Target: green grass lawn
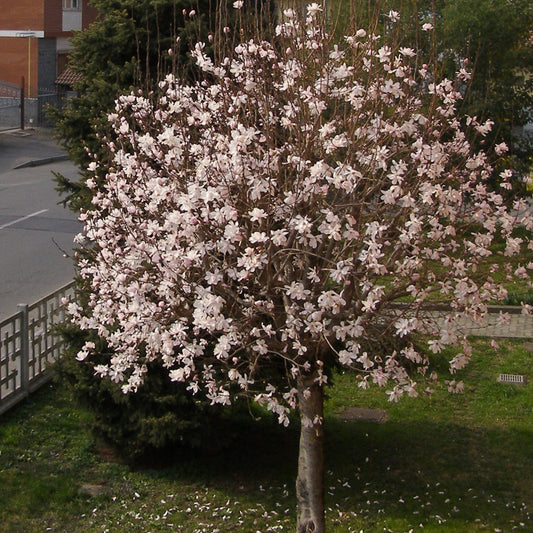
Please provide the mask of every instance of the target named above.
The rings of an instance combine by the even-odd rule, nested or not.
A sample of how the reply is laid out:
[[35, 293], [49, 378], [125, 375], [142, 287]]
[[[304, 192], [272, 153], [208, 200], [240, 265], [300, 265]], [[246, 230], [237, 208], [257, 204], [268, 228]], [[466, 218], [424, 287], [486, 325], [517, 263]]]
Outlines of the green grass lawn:
[[[494, 351], [487, 340], [475, 341], [475, 360], [462, 372], [468, 391], [463, 395], [452, 395], [440, 390], [432, 398], [406, 399], [397, 404], [388, 403], [383, 390], [360, 391], [351, 374], [337, 375], [326, 408], [326, 502], [328, 532], [423, 532], [533, 531], [533, 386], [504, 385], [495, 380], [499, 373], [530, 373], [533, 356], [520, 342], [502, 341], [500, 351]], [[61, 532], [241, 532], [245, 533], [289, 531], [295, 530], [295, 504], [294, 485], [298, 434], [296, 425], [285, 430], [267, 419], [244, 426], [241, 438], [226, 451], [203, 455], [183, 454], [165, 468], [132, 469], [114, 459], [110, 451], [95, 444], [88, 431], [89, 415], [55, 386], [48, 386], [0, 419], [0, 532]], [[366, 420], [345, 421], [337, 415], [349, 407], [385, 408], [388, 418], [383, 423]]]

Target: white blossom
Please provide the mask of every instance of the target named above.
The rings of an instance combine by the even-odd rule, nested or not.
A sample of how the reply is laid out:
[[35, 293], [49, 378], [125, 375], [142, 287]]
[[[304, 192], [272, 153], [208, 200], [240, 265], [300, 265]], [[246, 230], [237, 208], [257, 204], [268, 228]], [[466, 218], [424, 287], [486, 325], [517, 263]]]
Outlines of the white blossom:
[[[321, 353], [357, 372], [363, 389], [373, 383], [390, 388], [389, 399], [417, 395], [416, 381], [431, 376], [433, 353], [445, 357], [447, 345], [460, 345], [459, 354], [449, 358], [450, 371], [459, 372], [471, 355], [459, 329], [464, 317], [482, 322], [489, 302], [503, 298], [506, 290], [495, 279], [528, 279], [532, 265], [508, 267], [498, 262], [485, 269], [483, 263], [492, 256], [496, 237], [502, 238], [504, 257], [514, 257], [531, 244], [527, 231], [512, 233], [518, 223], [531, 230], [533, 223], [525, 202], [516, 201], [510, 212], [502, 195], [487, 184], [493, 172], [488, 154], [471, 146], [469, 132], [486, 137], [493, 123], [458, 115], [462, 87], [470, 75], [462, 64], [455, 79], [441, 79], [431, 62], [423, 64], [415, 50], [356, 27], [343, 39], [332, 38], [321, 24], [322, 6], [311, 3], [304, 18], [287, 8], [280, 17], [276, 43], [242, 38], [228, 57], [214, 60], [201, 42], [190, 53], [205, 78], [199, 83], [185, 83], [170, 75], [161, 80], [156, 95], [134, 93], [119, 97], [109, 120], [108, 146], [112, 163], [104, 176], [103, 162], [92, 161], [87, 170], [93, 204], [79, 216], [84, 225], [77, 268], [90, 293], [86, 307], [69, 304], [73, 322], [103, 338], [110, 351], [93, 370], [98, 376], [118, 382], [126, 393], [138, 389], [147, 371], [146, 361], [160, 363], [172, 380], [186, 383], [191, 393], [205, 395], [212, 403], [226, 405], [239, 395], [254, 397], [287, 425], [289, 410], [299, 406], [298, 384], [311, 376], [317, 386], [326, 386], [328, 368]], [[445, 304], [452, 310], [445, 325], [437, 328], [425, 307], [427, 302]], [[381, 354], [368, 348], [386, 335], [399, 345]], [[93, 365], [96, 347], [86, 342], [76, 358]], [[511, 186], [512, 171], [498, 170], [502, 193]], [[415, 349], [413, 339], [419, 332], [428, 340], [424, 349]], [[446, 385], [455, 393], [463, 387], [457, 379]], [[395, 23], [400, 15], [390, 10], [387, 25]], [[497, 145], [495, 155], [505, 154], [506, 146]], [[274, 369], [277, 381], [263, 380]]]

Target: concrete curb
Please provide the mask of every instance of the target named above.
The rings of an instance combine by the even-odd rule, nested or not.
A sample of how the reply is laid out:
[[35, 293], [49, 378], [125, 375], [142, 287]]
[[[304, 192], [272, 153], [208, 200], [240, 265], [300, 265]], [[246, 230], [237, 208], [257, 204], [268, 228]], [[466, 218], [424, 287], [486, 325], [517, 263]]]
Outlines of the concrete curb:
[[488, 313], [498, 313], [518, 314], [522, 315], [522, 307], [520, 306], [502, 305], [489, 305], [488, 308]]
[[33, 160], [21, 163], [13, 167], [14, 170], [19, 169], [44, 165], [59, 161], [65, 161], [69, 159], [68, 155], [63, 154], [61, 155], [53, 156], [51, 157]]

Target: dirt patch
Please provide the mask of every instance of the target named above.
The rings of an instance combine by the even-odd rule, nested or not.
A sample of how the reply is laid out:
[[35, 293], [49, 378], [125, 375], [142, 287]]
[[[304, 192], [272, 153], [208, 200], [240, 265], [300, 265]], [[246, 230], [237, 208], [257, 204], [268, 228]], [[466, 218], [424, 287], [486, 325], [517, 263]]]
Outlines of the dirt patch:
[[80, 486], [80, 492], [89, 496], [95, 498], [101, 495], [106, 494], [110, 492], [109, 488], [103, 485], [91, 484], [84, 484]]
[[347, 408], [338, 415], [342, 420], [351, 421], [361, 420], [382, 423], [387, 421], [389, 417], [388, 412], [382, 409], [373, 409], [353, 407]]
[[118, 453], [118, 451], [111, 446], [104, 443], [100, 443], [98, 450], [98, 454], [100, 458], [104, 461], [109, 463], [126, 464], [126, 460]]

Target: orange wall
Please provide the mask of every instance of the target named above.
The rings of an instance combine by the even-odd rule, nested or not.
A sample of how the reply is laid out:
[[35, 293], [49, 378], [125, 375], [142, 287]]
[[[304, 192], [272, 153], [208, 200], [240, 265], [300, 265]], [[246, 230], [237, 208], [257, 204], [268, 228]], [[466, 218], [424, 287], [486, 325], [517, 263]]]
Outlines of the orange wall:
[[[37, 96], [38, 78], [37, 62], [38, 60], [38, 42], [37, 38], [0, 38], [1, 63], [0, 64], [0, 80], [20, 86], [21, 82], [21, 77], [25, 76], [25, 88], [27, 96]], [[30, 59], [30, 71], [28, 71], [28, 55]], [[28, 95], [28, 83], [31, 83], [30, 92]]]
[[82, 0], [83, 11], [83, 15], [82, 24], [83, 29], [87, 28], [97, 17], [97, 10], [89, 4], [90, 0]]
[[0, 0], [0, 30], [44, 30], [44, 0]]
[[[62, 0], [0, 0], [0, 30], [21, 31], [45, 31], [45, 37], [68, 37], [71, 33], [62, 31]], [[36, 96], [38, 91], [38, 52], [39, 44], [37, 38], [15, 37], [0, 37], [0, 80], [20, 86], [21, 76], [25, 76], [25, 84], [26, 94], [31, 97]], [[88, 0], [83, 0], [83, 28], [88, 25], [96, 18], [96, 10], [88, 5]]]
[[47, 34], [57, 34], [62, 32], [62, 0], [45, 0], [44, 17], [44, 27]]

